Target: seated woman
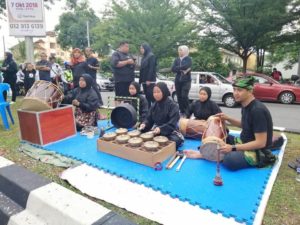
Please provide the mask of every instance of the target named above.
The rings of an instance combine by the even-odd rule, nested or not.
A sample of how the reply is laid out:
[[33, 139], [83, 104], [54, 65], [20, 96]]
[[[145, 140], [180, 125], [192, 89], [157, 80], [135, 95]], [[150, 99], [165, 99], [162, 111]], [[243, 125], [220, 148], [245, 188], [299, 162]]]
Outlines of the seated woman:
[[211, 89], [208, 87], [202, 87], [199, 92], [199, 100], [194, 101], [190, 106], [189, 112], [187, 116], [187, 118], [190, 118], [193, 113], [195, 117], [195, 118], [199, 120], [206, 120], [211, 116], [222, 112], [218, 105], [214, 102], [215, 101], [210, 100], [211, 96]]
[[93, 78], [88, 74], [82, 74], [79, 79], [79, 86], [71, 91], [72, 92], [69, 92], [67, 96], [65, 96], [64, 102], [69, 103], [70, 103], [76, 107], [75, 111], [75, 115], [76, 127], [79, 132], [84, 126], [96, 126], [97, 124], [97, 112], [98, 104], [99, 100], [97, 94], [93, 88], [92, 89]]
[[153, 95], [155, 102], [151, 106], [145, 121], [144, 120], [140, 126], [140, 128], [144, 133], [152, 129], [155, 135], [162, 135], [168, 137], [172, 141], [176, 142], [176, 149], [183, 143], [184, 139], [180, 132], [177, 129], [177, 125], [180, 118], [178, 105], [170, 98], [169, 99], [170, 94], [169, 90], [166, 84], [162, 82], [158, 82], [154, 87], [153, 91]]
[[[147, 100], [144, 96], [140, 94], [140, 85], [136, 82], [132, 82], [129, 87], [130, 98], [131, 97], [135, 97], [139, 99], [139, 122], [141, 122], [145, 120], [148, 112], [148, 104]], [[132, 104], [136, 111], [138, 110], [137, 103], [137, 101], [132, 101]]]

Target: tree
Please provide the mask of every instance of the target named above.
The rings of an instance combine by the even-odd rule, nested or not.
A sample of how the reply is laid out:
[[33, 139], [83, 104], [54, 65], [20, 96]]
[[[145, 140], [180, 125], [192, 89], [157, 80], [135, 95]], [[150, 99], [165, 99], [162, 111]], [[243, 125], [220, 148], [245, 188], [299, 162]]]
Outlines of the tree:
[[25, 62], [26, 58], [26, 54], [25, 41], [18, 41], [18, 44], [11, 48], [11, 50], [13, 54], [16, 61], [21, 62]]
[[[95, 14], [93, 10], [89, 8], [87, 2], [84, 1], [77, 6], [72, 11], [62, 14], [59, 19], [59, 25], [56, 26], [54, 30], [58, 32], [58, 41], [62, 48], [66, 49], [67, 48], [74, 47], [83, 48], [87, 47], [88, 43], [87, 38], [87, 21], [89, 22], [89, 26], [91, 29], [99, 22], [99, 18]], [[91, 36], [90, 41], [92, 43], [96, 40]]]
[[201, 20], [200, 25], [210, 37], [213, 37], [223, 47], [239, 55], [243, 60], [243, 70], [246, 71], [248, 58], [254, 51], [259, 39], [263, 37], [270, 32], [280, 32], [283, 26], [288, 23], [289, 20], [286, 8], [292, 0], [242, 0], [195, 0], [193, 3], [193, 12], [196, 17]]
[[100, 51], [107, 50], [109, 44], [117, 47], [117, 43], [121, 40], [128, 40], [132, 44], [133, 50], [137, 51], [139, 47], [143, 42], [147, 42], [152, 46], [153, 50], [157, 57], [161, 57], [173, 54], [177, 51], [177, 45], [182, 44], [188, 44], [191, 42], [194, 28], [194, 24], [185, 20], [186, 10], [188, 6], [184, 3], [177, 2], [176, 4], [171, 0], [163, 0], [159, 1], [155, 0], [126, 0], [126, 6], [113, 0], [112, 11], [108, 18], [104, 19], [93, 31], [93, 34], [96, 38], [95, 47]]

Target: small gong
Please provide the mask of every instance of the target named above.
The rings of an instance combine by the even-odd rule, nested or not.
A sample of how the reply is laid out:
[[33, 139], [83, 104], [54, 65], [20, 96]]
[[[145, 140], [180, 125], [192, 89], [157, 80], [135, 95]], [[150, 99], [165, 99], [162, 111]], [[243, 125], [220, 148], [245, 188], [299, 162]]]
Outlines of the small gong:
[[137, 147], [141, 146], [143, 142], [142, 138], [138, 137], [132, 137], [134, 138], [130, 138], [128, 141], [129, 145], [132, 147]]
[[124, 144], [127, 143], [130, 138], [130, 136], [126, 134], [122, 134], [124, 135], [120, 135], [116, 137], [116, 141], [120, 144]]
[[161, 145], [165, 145], [168, 141], [168, 138], [164, 136], [156, 136], [156, 138], [155, 136], [153, 140], [157, 142]]
[[128, 134], [129, 136], [133, 138], [133, 137], [137, 137], [142, 133], [140, 131], [136, 130], [131, 130], [133, 131], [129, 131]]
[[115, 132], [111, 132], [109, 133], [105, 133], [103, 136], [104, 140], [109, 141], [111, 141], [115, 139], [117, 135], [116, 134]]
[[144, 143], [144, 147], [149, 151], [156, 151], [158, 149], [159, 145], [159, 143], [154, 141], [148, 141]]
[[123, 128], [119, 128], [116, 130], [116, 134], [119, 135], [127, 134], [128, 130], [129, 129]]

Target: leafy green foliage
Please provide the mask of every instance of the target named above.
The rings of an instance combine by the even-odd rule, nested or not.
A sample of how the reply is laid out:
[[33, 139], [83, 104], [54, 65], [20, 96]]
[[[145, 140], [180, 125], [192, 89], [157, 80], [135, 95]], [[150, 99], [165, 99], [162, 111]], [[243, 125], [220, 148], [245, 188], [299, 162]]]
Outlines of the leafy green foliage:
[[195, 16], [200, 19], [200, 25], [210, 37], [212, 37], [223, 47], [239, 55], [243, 60], [244, 64], [242, 69], [246, 70], [247, 60], [250, 55], [255, 51], [255, 48], [261, 38], [270, 32], [280, 32], [283, 26], [288, 23], [291, 19], [287, 13], [286, 8], [292, 0], [242, 0], [195, 0], [193, 3], [193, 11]]
[[[58, 33], [58, 41], [62, 48], [77, 47], [81, 49], [87, 47], [88, 43], [87, 36], [87, 21], [89, 22], [89, 26], [91, 29], [99, 22], [99, 18], [95, 14], [95, 13], [92, 9], [88, 8], [88, 5], [85, 1], [78, 6], [75, 7], [73, 11], [67, 12], [61, 15], [59, 21], [59, 25], [56, 26], [55, 29]], [[90, 42], [92, 43], [96, 40], [90, 35]]]
[[194, 28], [194, 24], [185, 20], [187, 5], [169, 0], [163, 0], [159, 1], [155, 0], [126, 0], [126, 5], [113, 1], [112, 11], [110, 17], [99, 23], [93, 31], [93, 36], [95, 36], [97, 40], [93, 46], [96, 49], [101, 53], [105, 54], [108, 50], [108, 46], [110, 45], [116, 48], [119, 41], [124, 40], [129, 40], [131, 44], [131, 48], [132, 52], [137, 52], [140, 46], [143, 42], [147, 42], [152, 46], [153, 50], [157, 57], [163, 57], [175, 53], [179, 44], [189, 44], [191, 41]]

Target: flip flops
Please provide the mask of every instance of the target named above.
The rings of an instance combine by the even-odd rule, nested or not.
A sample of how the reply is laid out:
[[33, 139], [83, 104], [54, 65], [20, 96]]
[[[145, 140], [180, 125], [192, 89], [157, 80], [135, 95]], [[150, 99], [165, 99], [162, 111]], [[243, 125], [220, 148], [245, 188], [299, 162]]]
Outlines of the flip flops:
[[296, 170], [298, 169], [296, 168], [300, 168], [300, 158], [297, 158], [296, 161], [292, 161], [288, 163], [288, 166], [293, 169]]

